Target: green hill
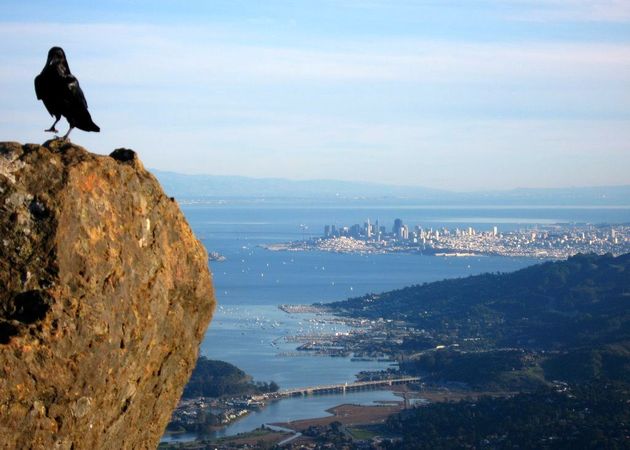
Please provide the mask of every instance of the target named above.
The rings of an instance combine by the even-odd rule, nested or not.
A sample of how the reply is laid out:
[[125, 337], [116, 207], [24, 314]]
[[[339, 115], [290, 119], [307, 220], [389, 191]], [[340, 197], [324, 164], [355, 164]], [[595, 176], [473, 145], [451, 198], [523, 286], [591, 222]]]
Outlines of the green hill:
[[385, 447], [392, 449], [504, 449], [619, 449], [628, 448], [628, 439], [630, 415], [630, 392], [627, 385], [616, 383], [595, 383], [559, 389], [543, 388], [534, 392], [521, 394], [508, 398], [483, 398], [455, 403], [436, 403], [390, 417], [387, 424], [389, 431], [402, 436], [402, 440]]
[[565, 261], [548, 262], [505, 274], [486, 274], [413, 286], [380, 294], [372, 294], [328, 305], [338, 313], [360, 317], [403, 320], [418, 328], [430, 330], [440, 336], [460, 339], [473, 338], [482, 339], [488, 346], [525, 348], [536, 350], [554, 350], [619, 342], [630, 339], [630, 253], [616, 257], [609, 255], [577, 255]]
[[265, 383], [254, 383], [251, 376], [232, 364], [222, 361], [214, 360], [210, 360], [201, 355], [198, 359], [190, 379], [183, 392], [183, 398], [208, 397], [235, 396], [253, 394], [278, 390], [278, 386], [275, 382]]
[[334, 312], [357, 317], [392, 319], [394, 326], [406, 325], [422, 332], [410, 337], [398, 347], [392, 347], [404, 372], [422, 375], [426, 383], [459, 382], [474, 389], [511, 391], [505, 398], [485, 397], [453, 403], [437, 403], [405, 411], [389, 418], [387, 427], [392, 434], [402, 436], [402, 441], [391, 442], [387, 448], [449, 449], [469, 448], [628, 448], [630, 402], [630, 254], [618, 256], [577, 255], [565, 261], [548, 262], [506, 274], [488, 274], [415, 286], [376, 295], [372, 294], [330, 305]]
[[630, 254], [618, 256], [575, 255], [565, 261], [547, 262], [506, 274], [486, 274], [419, 285], [379, 294], [373, 294], [327, 305], [336, 313], [356, 317], [401, 321], [423, 333], [410, 336], [398, 347], [392, 347], [392, 352], [401, 362], [401, 368], [408, 373], [424, 375], [427, 381], [464, 383], [474, 388], [530, 390], [554, 380], [581, 382], [598, 379], [630, 381]]

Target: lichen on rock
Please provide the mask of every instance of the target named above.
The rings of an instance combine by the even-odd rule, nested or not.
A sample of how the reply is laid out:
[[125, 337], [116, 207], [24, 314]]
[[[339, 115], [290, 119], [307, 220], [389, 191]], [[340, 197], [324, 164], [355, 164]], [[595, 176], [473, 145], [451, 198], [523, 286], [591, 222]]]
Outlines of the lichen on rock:
[[215, 302], [205, 248], [197, 241], [176, 203], [167, 197], [154, 177], [145, 170], [134, 151], [118, 148], [110, 157], [95, 155], [78, 146], [61, 141], [49, 141], [43, 145], [0, 143], [0, 443], [4, 448], [113, 449], [155, 448], [195, 364], [199, 345], [212, 314]]

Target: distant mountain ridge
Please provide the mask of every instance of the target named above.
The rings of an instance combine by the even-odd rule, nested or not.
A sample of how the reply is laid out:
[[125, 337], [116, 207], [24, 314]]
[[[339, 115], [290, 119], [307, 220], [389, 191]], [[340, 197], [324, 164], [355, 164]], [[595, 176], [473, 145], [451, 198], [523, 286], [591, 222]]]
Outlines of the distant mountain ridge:
[[390, 199], [421, 201], [431, 204], [494, 204], [517, 205], [555, 205], [630, 206], [630, 185], [614, 186], [556, 188], [522, 188], [507, 190], [464, 192], [457, 192], [418, 186], [403, 186], [369, 182], [361, 182], [334, 180], [293, 180], [277, 178], [255, 178], [240, 176], [192, 175], [156, 170], [152, 170], [159, 180], [168, 194], [180, 198], [202, 198], [206, 197], [219, 198], [281, 198], [294, 199], [298, 198], [317, 199]]
[[295, 180], [276, 178], [256, 178], [240, 176], [191, 175], [152, 170], [163, 185], [175, 195], [185, 196], [230, 197], [279, 197], [294, 198], [305, 197], [309, 198], [326, 197], [385, 197], [389, 196], [406, 197], [426, 197], [449, 194], [448, 191], [419, 187], [398, 186], [375, 183], [332, 180]]

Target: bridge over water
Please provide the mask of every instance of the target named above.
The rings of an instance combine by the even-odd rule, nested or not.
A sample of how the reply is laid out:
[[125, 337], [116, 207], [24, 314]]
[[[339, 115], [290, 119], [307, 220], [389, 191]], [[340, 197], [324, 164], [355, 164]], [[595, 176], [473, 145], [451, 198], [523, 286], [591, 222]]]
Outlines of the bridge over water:
[[372, 389], [376, 389], [389, 386], [405, 384], [420, 381], [420, 377], [402, 377], [404, 378], [389, 379], [370, 381], [316, 386], [281, 390], [277, 392], [261, 395], [259, 399], [271, 399], [285, 397], [316, 395], [351, 392]]

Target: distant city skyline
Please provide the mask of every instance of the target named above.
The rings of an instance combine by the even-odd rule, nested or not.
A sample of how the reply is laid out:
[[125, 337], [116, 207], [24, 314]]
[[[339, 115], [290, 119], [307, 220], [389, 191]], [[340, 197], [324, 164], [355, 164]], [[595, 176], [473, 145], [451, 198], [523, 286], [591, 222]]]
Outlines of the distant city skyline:
[[[34, 93], [33, 78], [42, 70], [48, 49], [55, 44], [64, 47], [72, 71], [79, 79], [101, 134], [73, 132], [73, 142], [104, 155], [121, 146], [135, 149], [147, 167], [182, 173], [284, 178], [300, 180], [331, 179], [426, 187], [460, 191], [630, 184], [630, 2], [611, 0], [573, 0], [450, 2], [364, 0], [323, 0], [319, 2], [219, 0], [215, 2], [121, 1], [87, 4], [78, 1], [22, 2], [10, 0], [0, 3], [4, 64], [0, 71], [3, 105], [0, 115], [0, 141], [42, 142], [52, 136], [43, 132], [52, 121]], [[60, 131], [67, 131], [64, 119]]]
[[630, 226], [621, 224], [532, 224], [503, 232], [497, 224], [486, 224], [485, 230], [479, 230], [470, 225], [461, 227], [435, 226], [411, 225], [398, 218], [393, 221], [393, 227], [389, 230], [380, 224], [378, 219], [372, 224], [369, 217], [366, 222], [350, 225], [325, 224], [322, 236], [279, 244], [270, 244], [265, 247], [274, 250], [319, 250], [343, 253], [392, 253], [413, 251], [442, 256], [474, 256], [480, 254], [489, 254], [516, 257], [541, 257], [566, 258], [579, 253], [613, 254], [618, 255], [626, 253], [630, 250]]

